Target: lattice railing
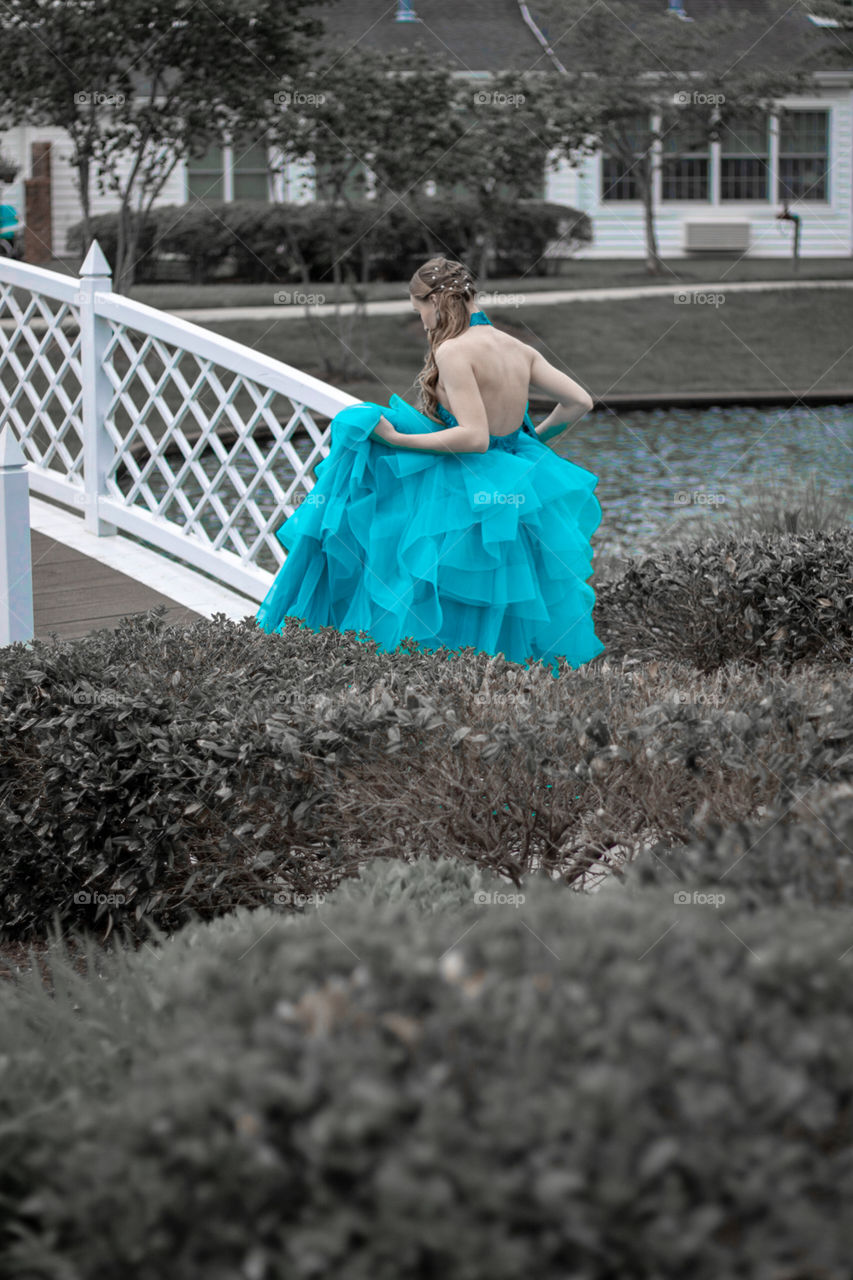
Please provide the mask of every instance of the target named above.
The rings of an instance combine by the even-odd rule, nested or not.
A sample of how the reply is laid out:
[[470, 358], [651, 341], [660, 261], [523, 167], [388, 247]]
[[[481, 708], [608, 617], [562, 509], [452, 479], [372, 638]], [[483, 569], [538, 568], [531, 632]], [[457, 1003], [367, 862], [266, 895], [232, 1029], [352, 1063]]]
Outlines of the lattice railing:
[[38, 268], [0, 259], [0, 426], [10, 422], [27, 459], [44, 471], [51, 483], [41, 491], [51, 493], [55, 482], [61, 480], [83, 487], [83, 442], [81, 348], [78, 305], [79, 285], [74, 279]]
[[321, 381], [229, 339], [112, 292], [110, 269], [96, 241], [92, 244], [78, 280], [29, 265], [0, 260], [0, 427], [9, 422], [27, 459], [31, 490], [81, 509], [88, 527], [102, 536], [121, 529], [260, 601], [284, 555], [274, 531], [313, 488], [313, 469], [328, 451], [328, 421], [354, 398]]

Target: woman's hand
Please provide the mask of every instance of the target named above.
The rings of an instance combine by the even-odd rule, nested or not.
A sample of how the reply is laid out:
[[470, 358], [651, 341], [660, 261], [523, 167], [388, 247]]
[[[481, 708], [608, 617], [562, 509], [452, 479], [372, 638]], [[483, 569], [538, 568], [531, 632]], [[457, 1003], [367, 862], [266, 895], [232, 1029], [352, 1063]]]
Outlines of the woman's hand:
[[594, 404], [593, 398], [586, 394], [585, 399], [573, 405], [558, 404], [552, 412], [536, 426], [536, 433], [540, 440], [552, 447], [559, 445], [570, 436], [572, 429], [576, 423], [592, 409]]
[[380, 440], [388, 444], [395, 444], [398, 433], [392, 425], [384, 416], [380, 416], [379, 421], [371, 433], [370, 439]]

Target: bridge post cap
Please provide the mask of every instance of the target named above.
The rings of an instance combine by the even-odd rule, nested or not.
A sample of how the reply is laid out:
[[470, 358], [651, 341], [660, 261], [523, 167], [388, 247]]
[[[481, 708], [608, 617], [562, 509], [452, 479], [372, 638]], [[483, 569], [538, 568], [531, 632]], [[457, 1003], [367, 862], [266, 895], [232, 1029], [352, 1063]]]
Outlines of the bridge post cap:
[[27, 460], [21, 449], [16, 437], [7, 423], [0, 432], [0, 472], [22, 468], [27, 464]]
[[111, 277], [111, 268], [97, 240], [93, 239], [87, 254], [80, 269], [80, 277]]

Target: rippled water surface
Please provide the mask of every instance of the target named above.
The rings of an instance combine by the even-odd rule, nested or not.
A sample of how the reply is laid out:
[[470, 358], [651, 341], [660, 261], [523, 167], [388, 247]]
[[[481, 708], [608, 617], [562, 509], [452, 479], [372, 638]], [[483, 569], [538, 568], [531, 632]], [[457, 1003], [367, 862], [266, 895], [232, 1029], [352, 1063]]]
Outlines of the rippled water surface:
[[760, 482], [797, 489], [811, 477], [830, 494], [849, 495], [853, 486], [853, 404], [787, 408], [722, 407], [591, 413], [578, 424], [562, 453], [600, 477], [596, 492], [602, 508], [602, 522], [595, 537], [595, 547], [627, 556], [651, 552], [653, 542], [671, 537], [675, 526], [700, 515], [723, 521], [739, 502], [750, 503]]

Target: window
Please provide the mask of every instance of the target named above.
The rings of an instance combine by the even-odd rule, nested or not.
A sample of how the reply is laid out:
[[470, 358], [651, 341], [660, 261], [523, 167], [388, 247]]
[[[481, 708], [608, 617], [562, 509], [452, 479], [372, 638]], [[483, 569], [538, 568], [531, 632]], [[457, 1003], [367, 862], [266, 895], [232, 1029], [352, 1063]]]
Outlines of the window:
[[769, 200], [769, 122], [766, 116], [762, 120], [749, 122], [734, 117], [720, 128], [720, 200]]
[[223, 150], [221, 146], [213, 146], [200, 158], [188, 157], [186, 162], [187, 180], [187, 199], [218, 200], [224, 199], [223, 172]]
[[663, 200], [709, 200], [709, 142], [696, 127], [676, 125], [665, 134], [662, 141], [662, 187], [661, 192]]
[[[621, 158], [605, 151], [602, 157], [602, 200], [636, 200], [641, 197], [636, 177], [636, 163], [626, 168]], [[647, 115], [637, 115], [629, 124], [625, 132], [626, 139], [635, 157], [642, 156], [649, 144], [649, 128]]]
[[267, 146], [264, 140], [252, 143], [247, 139], [243, 141], [235, 140], [232, 147], [233, 199], [238, 200], [244, 199], [266, 201], [270, 199], [267, 153]]
[[267, 143], [263, 140], [252, 142], [250, 137], [234, 140], [230, 152], [231, 182], [226, 181], [225, 165], [227, 152], [221, 145], [212, 146], [201, 158], [188, 157], [186, 162], [187, 180], [187, 198], [203, 200], [246, 199], [268, 201], [271, 195], [267, 156]]
[[828, 163], [828, 110], [804, 111], [785, 110], [779, 116], [779, 165], [777, 197], [780, 201], [801, 200], [824, 201], [828, 199], [827, 183]]

